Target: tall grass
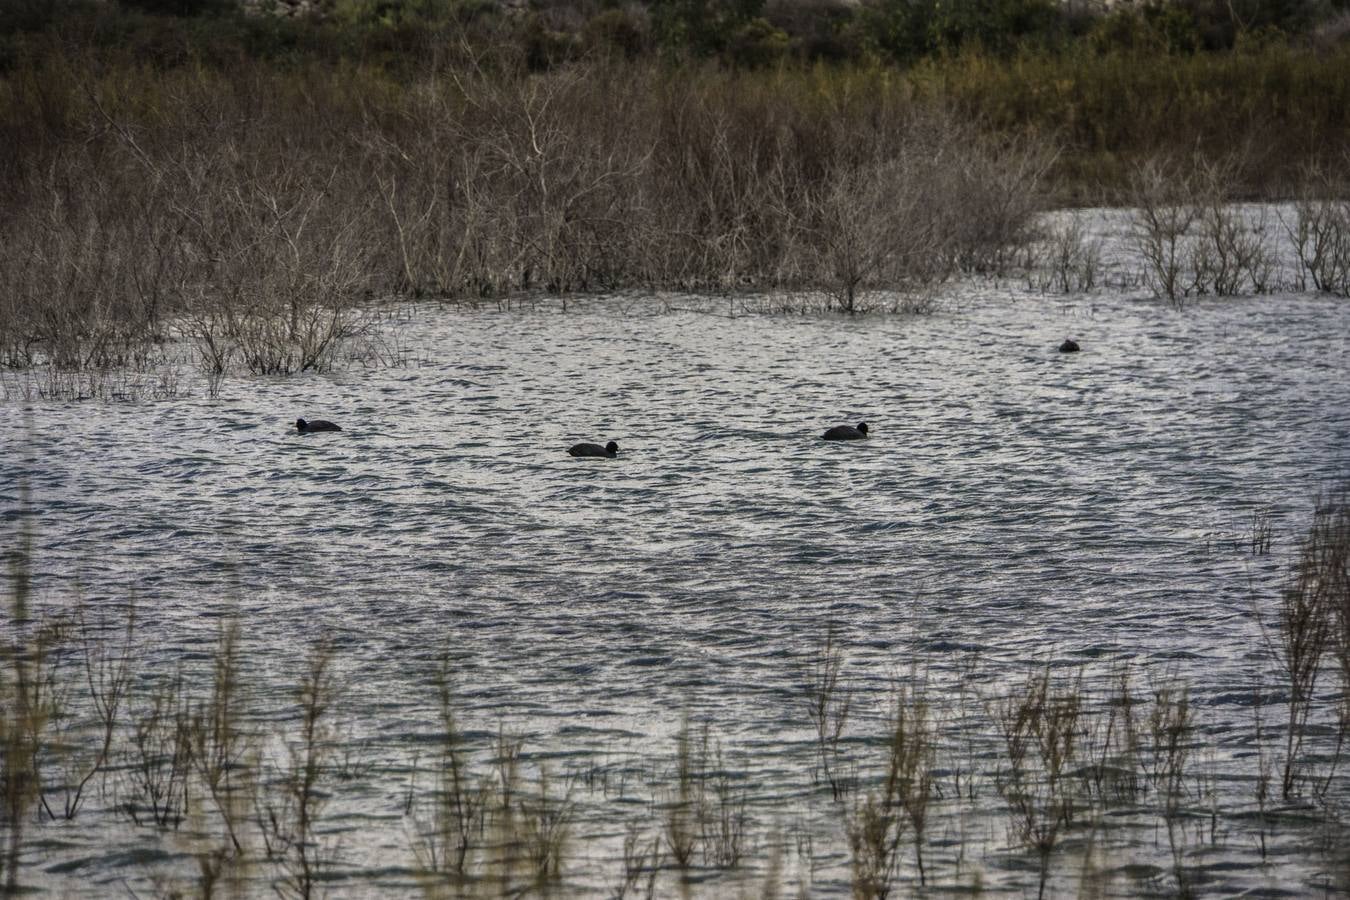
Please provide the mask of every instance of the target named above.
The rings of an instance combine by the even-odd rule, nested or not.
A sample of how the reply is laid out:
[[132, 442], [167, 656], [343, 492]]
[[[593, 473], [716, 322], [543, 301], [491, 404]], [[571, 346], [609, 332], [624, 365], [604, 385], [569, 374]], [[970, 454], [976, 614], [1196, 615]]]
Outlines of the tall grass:
[[[837, 628], [821, 634], [791, 709], [801, 746], [746, 749], [705, 723], [686, 719], [672, 743], [612, 766], [583, 750], [589, 774], [568, 764], [565, 749], [509, 734], [490, 711], [466, 707], [452, 685], [473, 675], [443, 656], [428, 674], [425, 729], [412, 747], [393, 739], [383, 749], [416, 771], [406, 799], [390, 796], [390, 819], [407, 809], [407, 847], [396, 867], [428, 896], [563, 895], [611, 886], [616, 897], [734, 891], [751, 884], [765, 897], [783, 890], [783, 816], [794, 816], [803, 891], [817, 867], [842, 869], [853, 896], [874, 898], [978, 886], [978, 865], [1004, 872], [999, 888], [1056, 896], [1076, 882], [1085, 893], [1109, 892], [1131, 858], [1167, 859], [1157, 877], [1177, 896], [1204, 893], [1204, 845], [1246, 843], [1294, 879], [1342, 846], [1340, 823], [1350, 791], [1338, 767], [1346, 731], [1344, 697], [1350, 670], [1350, 507], [1343, 492], [1320, 498], [1284, 591], [1272, 599], [1271, 684], [1252, 688], [1252, 732], [1230, 719], [1220, 731], [1196, 724], [1205, 684], [1158, 672], [1144, 691], [1125, 667], [1099, 674], [1040, 666], [1012, 679], [1004, 662], [986, 671], [958, 667], [948, 685], [935, 672], [905, 682], [877, 709], [844, 684], [845, 646]], [[5, 890], [17, 892], [53, 848], [46, 831], [59, 826], [90, 841], [162, 842], [173, 849], [146, 876], [163, 895], [316, 896], [332, 878], [360, 879], [345, 857], [354, 847], [324, 826], [329, 809], [353, 802], [377, 815], [380, 795], [352, 793], [370, 773], [347, 762], [352, 743], [332, 724], [340, 699], [337, 651], [320, 641], [298, 663], [290, 693], [272, 693], [251, 670], [239, 621], [226, 616], [212, 651], [158, 672], [139, 670], [142, 624], [129, 605], [105, 621], [87, 613], [53, 618], [33, 608], [30, 520], [21, 514], [12, 542], [0, 654], [0, 780]], [[754, 784], [754, 752], [780, 765], [788, 758], [829, 766], [839, 791], [802, 779], [786, 805]], [[1301, 814], [1283, 816], [1269, 804], [1276, 788]], [[1266, 724], [1263, 707], [1274, 696], [1284, 721]], [[1337, 673], [1338, 691], [1316, 689], [1329, 670]]]

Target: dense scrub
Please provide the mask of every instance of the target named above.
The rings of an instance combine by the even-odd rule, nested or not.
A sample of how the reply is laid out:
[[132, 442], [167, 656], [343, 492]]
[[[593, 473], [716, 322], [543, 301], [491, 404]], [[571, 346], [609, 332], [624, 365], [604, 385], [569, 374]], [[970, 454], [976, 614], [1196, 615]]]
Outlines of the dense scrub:
[[[492, 299], [523, 291], [588, 292], [644, 287], [813, 291], [848, 312], [875, 304], [923, 309], [934, 287], [957, 272], [1001, 270], [1032, 240], [1032, 214], [1063, 201], [1142, 203], [1141, 172], [1221, 171], [1192, 206], [1301, 192], [1306, 213], [1323, 213], [1298, 249], [1318, 289], [1344, 291], [1337, 183], [1329, 179], [1350, 139], [1350, 58], [1342, 48], [1296, 46], [1286, 32], [1311, 42], [1313, 22], [1228, 4], [1231, 34], [1208, 37], [1197, 7], [1156, 7], [1079, 20], [1055, 6], [958, 4], [938, 19], [935, 5], [875, 3], [808, 16], [796, 5], [667, 3], [605, 9], [556, 3], [518, 9], [461, 3], [317, 4], [308, 15], [243, 14], [229, 2], [71, 3], [9, 3], [0, 14], [0, 139], [10, 151], [0, 161], [0, 366], [50, 365], [64, 371], [142, 368], [166, 340], [190, 339], [203, 370], [281, 374], [330, 367], [341, 344], [364, 329], [366, 300], [393, 294]], [[1207, 260], [1195, 285], [1149, 278], [1166, 297], [1263, 287], [1261, 272], [1211, 277]]]
[[361, 324], [353, 309], [366, 297], [397, 293], [479, 298], [537, 289], [561, 293], [662, 285], [696, 289], [776, 285], [822, 289], [852, 311], [862, 292], [882, 287], [921, 291], [958, 270], [992, 266], [1004, 247], [1019, 242], [1037, 206], [1048, 154], [1035, 143], [996, 137], [882, 79], [840, 84], [829, 74], [741, 77], [697, 69], [675, 80], [662, 67], [606, 63], [576, 64], [544, 74], [494, 71], [474, 61], [404, 86], [364, 70], [316, 66], [297, 73], [243, 63], [228, 71], [187, 67], [152, 73], [128, 64], [107, 68], [55, 58], [11, 77], [2, 100], [16, 153], [2, 174], [9, 203], [0, 222], [0, 355], [8, 366], [45, 361], [74, 369], [122, 364], [173, 328], [194, 340], [209, 371], [224, 371], [234, 360], [261, 374], [324, 368], [337, 341]]

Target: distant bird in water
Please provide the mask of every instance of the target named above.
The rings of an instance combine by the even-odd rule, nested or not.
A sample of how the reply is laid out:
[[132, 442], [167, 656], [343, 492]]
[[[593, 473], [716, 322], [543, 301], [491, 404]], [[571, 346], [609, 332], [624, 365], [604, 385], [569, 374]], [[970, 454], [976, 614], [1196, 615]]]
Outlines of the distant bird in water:
[[308, 421], [300, 417], [296, 421], [296, 427], [299, 432], [303, 433], [326, 432], [335, 432], [342, 431], [341, 427], [331, 421], [319, 420]]
[[590, 457], [613, 458], [617, 457], [618, 446], [616, 442], [611, 440], [603, 447], [595, 443], [584, 442], [576, 444], [568, 450], [569, 455], [576, 457]]
[[1058, 348], [1059, 352], [1063, 353], [1076, 352], [1080, 351], [1080, 347], [1078, 343], [1072, 339], [1066, 339]]
[[823, 440], [854, 440], [867, 438], [869, 429], [866, 423], [859, 423], [856, 427], [844, 425], [832, 427], [823, 434]]

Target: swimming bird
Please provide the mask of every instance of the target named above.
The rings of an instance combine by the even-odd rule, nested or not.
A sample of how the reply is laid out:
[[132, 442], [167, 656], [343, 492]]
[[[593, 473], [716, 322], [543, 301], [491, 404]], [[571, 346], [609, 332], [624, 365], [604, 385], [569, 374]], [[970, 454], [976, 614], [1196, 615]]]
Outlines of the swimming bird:
[[1079, 344], [1072, 339], [1066, 339], [1058, 348], [1059, 352], [1063, 353], [1074, 352], [1078, 352], [1080, 348]]
[[826, 431], [822, 436], [824, 440], [854, 440], [867, 438], [869, 429], [866, 423], [859, 423], [856, 427], [843, 425], [833, 427]]
[[593, 457], [616, 458], [618, 447], [616, 442], [611, 440], [603, 447], [594, 443], [584, 442], [576, 444], [567, 450], [570, 456], [577, 457]]
[[331, 421], [319, 420], [307, 421], [301, 417], [296, 420], [297, 430], [302, 433], [307, 433], [331, 431], [332, 432], [342, 431], [341, 427]]

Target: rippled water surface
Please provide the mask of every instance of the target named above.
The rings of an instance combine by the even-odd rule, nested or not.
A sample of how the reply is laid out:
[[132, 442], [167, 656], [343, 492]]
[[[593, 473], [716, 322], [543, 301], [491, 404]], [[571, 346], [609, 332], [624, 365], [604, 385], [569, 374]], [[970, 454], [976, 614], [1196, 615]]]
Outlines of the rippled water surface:
[[[432, 659], [449, 647], [470, 728], [519, 734], [533, 752], [668, 753], [684, 713], [711, 724], [753, 779], [762, 819], [788, 829], [797, 795], [812, 785], [801, 663], [833, 622], [847, 651], [847, 675], [861, 696], [878, 695], [920, 661], [936, 680], [974, 657], [991, 684], [1038, 663], [1134, 660], [1189, 679], [1203, 725], [1217, 734], [1251, 728], [1246, 702], [1262, 647], [1252, 610], [1278, 587], [1316, 492], [1346, 474], [1350, 451], [1350, 304], [1305, 294], [1196, 303], [1182, 312], [1116, 292], [1062, 300], [984, 283], [964, 286], [932, 316], [736, 315], [733, 302], [633, 296], [505, 311], [415, 305], [388, 326], [410, 350], [407, 366], [291, 378], [226, 380], [221, 394], [133, 404], [40, 404], [0, 406], [0, 494], [12, 512], [25, 473], [37, 515], [35, 564], [38, 599], [60, 605], [79, 591], [91, 607], [135, 595], [146, 671], [210, 650], [223, 612], [237, 607], [246, 626], [251, 680], [283, 705], [312, 640], [333, 636], [345, 690], [339, 718], [366, 744], [375, 768], [358, 795], [327, 810], [344, 829], [338, 892], [410, 889], [385, 869], [411, 863], [401, 805], [409, 743], [433, 731]], [[58, 892], [146, 877], [94, 838], [66, 827], [61, 848], [33, 857], [43, 884]], [[813, 889], [846, 893], [843, 838], [828, 856]], [[1274, 522], [1274, 553], [1253, 557], [1241, 544], [1260, 511]], [[617, 460], [571, 459], [570, 443], [612, 439], [621, 446]], [[869, 441], [823, 443], [827, 426], [867, 421]], [[296, 434], [296, 416], [338, 420], [341, 434]], [[858, 733], [873, 731], [881, 700], [859, 704]], [[1082, 353], [1054, 352], [1072, 334]], [[577, 875], [577, 888], [609, 879]]]

